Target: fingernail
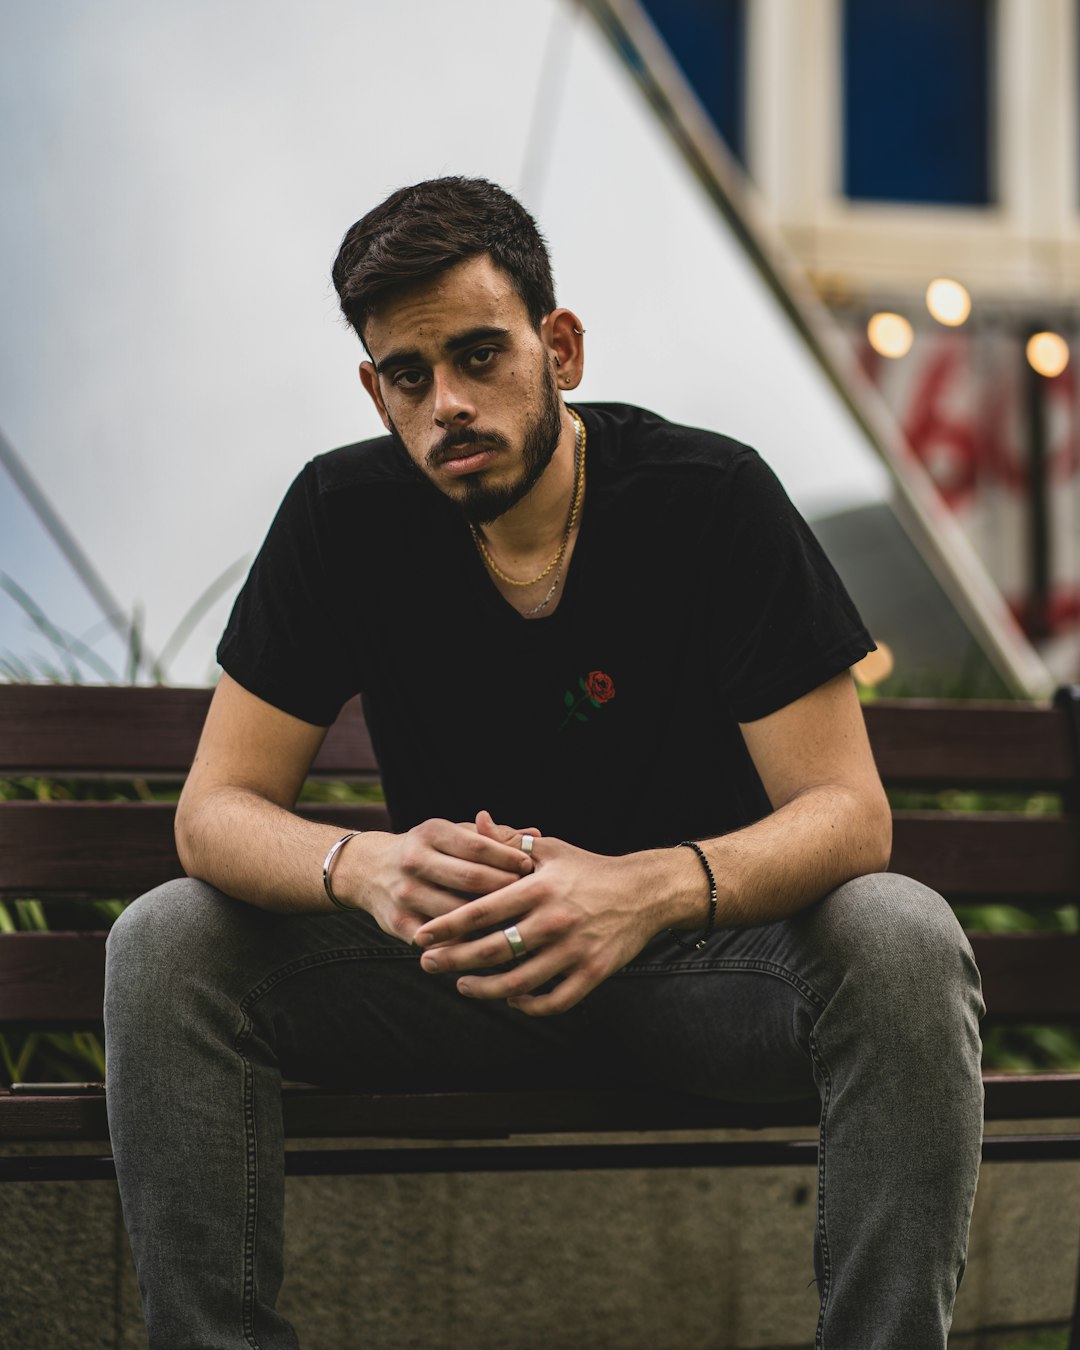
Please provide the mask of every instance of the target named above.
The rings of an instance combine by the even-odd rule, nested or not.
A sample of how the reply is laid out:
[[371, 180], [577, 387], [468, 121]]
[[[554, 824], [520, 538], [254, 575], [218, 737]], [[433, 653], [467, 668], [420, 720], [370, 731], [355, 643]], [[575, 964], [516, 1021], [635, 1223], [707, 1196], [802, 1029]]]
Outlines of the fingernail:
[[420, 932], [414, 936], [414, 945], [423, 948], [432, 945], [434, 940], [431, 934]]
[[533, 869], [533, 864], [531, 859], [527, 856], [521, 860], [520, 871], [525, 874], [530, 873]]
[[470, 996], [473, 992], [473, 986], [467, 981], [458, 981], [457, 989], [459, 993], [466, 996]]
[[438, 960], [432, 954], [426, 954], [421, 960], [421, 964], [424, 970], [430, 972], [437, 972], [440, 968]]

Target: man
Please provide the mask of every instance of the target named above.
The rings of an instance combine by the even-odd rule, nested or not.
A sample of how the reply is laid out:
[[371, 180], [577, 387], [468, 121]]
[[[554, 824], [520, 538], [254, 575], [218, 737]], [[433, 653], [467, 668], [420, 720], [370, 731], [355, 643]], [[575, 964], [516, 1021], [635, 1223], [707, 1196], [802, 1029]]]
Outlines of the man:
[[[142, 897], [110, 936], [106, 1014], [111, 1132], [152, 1347], [296, 1346], [295, 1332], [273, 1308], [282, 1275], [280, 1077], [431, 1086], [595, 1081], [598, 1063], [617, 1081], [657, 1082], [729, 1099], [822, 1097], [817, 1264], [821, 1305], [817, 1344], [831, 1350], [944, 1347], [975, 1188], [981, 1121], [978, 977], [958, 924], [937, 895], [889, 873], [890, 819], [847, 668], [873, 646], [834, 572], [769, 471], [749, 448], [623, 405], [566, 405], [584, 370], [584, 324], [555, 301], [544, 244], [517, 201], [486, 181], [449, 178], [398, 191], [348, 231], [333, 271], [343, 310], [367, 351], [359, 375], [390, 436], [314, 459], [293, 483], [236, 605], [218, 655], [224, 670], [177, 814], [177, 845], [189, 878]], [[298, 789], [340, 705], [362, 692], [395, 832], [348, 834], [292, 815]]]

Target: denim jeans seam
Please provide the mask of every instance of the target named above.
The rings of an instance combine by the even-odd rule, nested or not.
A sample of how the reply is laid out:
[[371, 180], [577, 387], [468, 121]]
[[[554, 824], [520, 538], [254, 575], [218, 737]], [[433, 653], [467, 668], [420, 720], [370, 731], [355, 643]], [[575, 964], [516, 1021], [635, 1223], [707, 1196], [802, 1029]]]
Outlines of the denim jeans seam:
[[349, 947], [332, 949], [296, 958], [268, 974], [242, 998], [239, 1005], [241, 1025], [234, 1040], [234, 1048], [242, 1065], [243, 1105], [245, 1127], [246, 1193], [247, 1210], [244, 1229], [242, 1322], [244, 1338], [251, 1350], [261, 1350], [254, 1328], [255, 1288], [255, 1247], [258, 1219], [258, 1145], [255, 1119], [254, 1078], [250, 1059], [244, 1048], [254, 1029], [249, 1010], [283, 980], [313, 967], [340, 961], [374, 959], [416, 959], [413, 951], [363, 947]]
[[243, 1046], [250, 1037], [253, 1023], [242, 1006], [242, 1024], [234, 1044], [242, 1065], [243, 1083], [243, 1106], [245, 1133], [246, 1194], [246, 1209], [244, 1235], [242, 1324], [245, 1341], [254, 1350], [260, 1350], [254, 1327], [255, 1282], [254, 1253], [258, 1219], [258, 1150], [253, 1088], [254, 1078], [250, 1059], [244, 1052]]
[[721, 971], [755, 971], [768, 974], [787, 982], [806, 998], [820, 1011], [825, 1008], [828, 1000], [821, 995], [803, 978], [779, 963], [752, 958], [721, 958], [712, 960], [694, 961], [664, 962], [626, 966], [611, 978], [631, 978], [641, 975], [657, 975], [707, 973], [715, 973]]
[[812, 1030], [809, 1036], [809, 1047], [812, 1060], [819, 1071], [822, 1083], [818, 1152], [818, 1166], [817, 1225], [821, 1259], [821, 1286], [819, 1290], [819, 1315], [815, 1339], [816, 1350], [824, 1350], [824, 1322], [831, 1285], [831, 1263], [827, 1236], [825, 1214], [826, 1168], [826, 1141], [828, 1114], [832, 1092], [832, 1081], [830, 1072], [819, 1051], [815, 1035]]

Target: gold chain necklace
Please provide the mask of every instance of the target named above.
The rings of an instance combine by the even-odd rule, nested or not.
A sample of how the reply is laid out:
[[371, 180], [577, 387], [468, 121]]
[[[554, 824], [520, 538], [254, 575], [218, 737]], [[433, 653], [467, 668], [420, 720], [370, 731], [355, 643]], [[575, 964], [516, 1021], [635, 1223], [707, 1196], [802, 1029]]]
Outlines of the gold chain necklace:
[[477, 527], [470, 523], [469, 527], [474, 541], [486, 564], [493, 574], [508, 585], [519, 587], [528, 587], [546, 578], [556, 567], [560, 567], [564, 558], [571, 534], [579, 513], [584, 490], [585, 470], [586, 431], [583, 421], [573, 409], [568, 409], [576, 425], [575, 454], [575, 487], [562, 540], [554, 557], [538, 575], [529, 580], [518, 580], [510, 577], [501, 570], [487, 548]]

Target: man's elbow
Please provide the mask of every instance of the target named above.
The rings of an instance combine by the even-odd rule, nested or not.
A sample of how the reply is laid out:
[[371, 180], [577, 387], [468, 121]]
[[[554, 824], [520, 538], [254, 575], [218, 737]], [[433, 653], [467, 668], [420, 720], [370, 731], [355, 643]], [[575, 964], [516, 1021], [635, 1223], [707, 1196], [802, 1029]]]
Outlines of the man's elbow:
[[178, 858], [185, 873], [190, 876], [199, 875], [199, 844], [202, 834], [199, 822], [200, 810], [205, 804], [202, 800], [185, 791], [181, 793], [174, 819], [174, 842]]
[[887, 871], [891, 860], [893, 827], [892, 812], [883, 789], [879, 789], [865, 808], [864, 845], [864, 866], [866, 874]]

